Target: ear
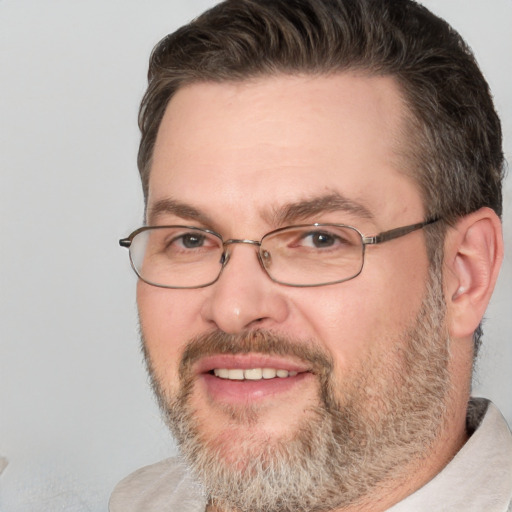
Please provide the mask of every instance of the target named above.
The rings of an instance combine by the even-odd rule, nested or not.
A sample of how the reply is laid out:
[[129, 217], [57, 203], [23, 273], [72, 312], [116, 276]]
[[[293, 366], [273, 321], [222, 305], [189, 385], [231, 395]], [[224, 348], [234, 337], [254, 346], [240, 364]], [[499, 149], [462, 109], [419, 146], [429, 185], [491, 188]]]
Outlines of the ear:
[[449, 333], [452, 338], [464, 338], [472, 335], [482, 319], [494, 289], [503, 257], [503, 240], [500, 219], [493, 210], [485, 207], [463, 217], [452, 227], [448, 228], [445, 240], [444, 267], [444, 283]]

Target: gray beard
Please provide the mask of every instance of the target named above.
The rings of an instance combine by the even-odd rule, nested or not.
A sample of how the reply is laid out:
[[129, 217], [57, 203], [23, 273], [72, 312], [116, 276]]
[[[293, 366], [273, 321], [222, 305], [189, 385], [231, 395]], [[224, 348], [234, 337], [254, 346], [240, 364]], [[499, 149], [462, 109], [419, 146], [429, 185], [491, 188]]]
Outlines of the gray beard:
[[[448, 340], [444, 325], [445, 306], [439, 274], [432, 268], [421, 308], [411, 328], [402, 333], [394, 342], [395, 352], [384, 358], [371, 357], [351, 380], [336, 384], [333, 359], [312, 344], [283, 338], [266, 331], [253, 331], [236, 335], [228, 335], [222, 332], [209, 333], [191, 340], [182, 358], [179, 370], [180, 388], [176, 396], [169, 396], [153, 371], [149, 355], [144, 350], [153, 388], [166, 421], [177, 441], [182, 455], [202, 485], [210, 504], [226, 511], [255, 512], [321, 512], [363, 503], [383, 482], [404, 478], [404, 470], [427, 456], [443, 425], [450, 390]], [[223, 408], [229, 420], [234, 425], [245, 425], [247, 434], [241, 439], [220, 433], [217, 437], [206, 437], [190, 400], [195, 385], [190, 367], [200, 358], [210, 354], [248, 352], [295, 356], [308, 362], [318, 379], [318, 403], [305, 411], [292, 436], [282, 439], [251, 434], [251, 426], [258, 422], [258, 409]]]

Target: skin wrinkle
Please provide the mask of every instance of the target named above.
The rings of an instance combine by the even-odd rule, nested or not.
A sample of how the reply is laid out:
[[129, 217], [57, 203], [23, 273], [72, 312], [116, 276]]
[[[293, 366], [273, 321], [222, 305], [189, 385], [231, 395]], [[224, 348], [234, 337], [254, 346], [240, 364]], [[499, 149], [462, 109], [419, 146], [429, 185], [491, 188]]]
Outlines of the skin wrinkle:
[[[204, 485], [205, 493], [219, 510], [250, 512], [278, 512], [327, 511], [356, 504], [364, 504], [364, 498], [386, 481], [407, 478], [402, 473], [404, 467], [411, 471], [410, 460], [419, 465], [429, 454], [430, 448], [443, 425], [450, 394], [448, 367], [449, 349], [444, 324], [444, 303], [441, 286], [440, 269], [431, 268], [422, 307], [415, 321], [397, 340], [389, 360], [377, 362], [370, 355], [368, 364], [344, 379], [343, 386], [334, 379], [334, 363], [331, 357], [310, 343], [284, 339], [265, 331], [253, 331], [235, 336], [216, 332], [197, 337], [189, 342], [179, 366], [180, 388], [176, 396], [171, 396], [162, 388], [153, 368], [148, 352], [144, 349], [146, 361], [154, 390], [165, 417], [179, 444], [183, 455]], [[257, 406], [242, 408], [225, 408], [228, 418], [225, 430], [213, 439], [204, 436], [204, 429], [190, 400], [195, 386], [192, 367], [201, 357], [212, 354], [248, 352], [282, 355], [307, 360], [318, 380], [318, 402], [305, 410], [293, 437], [286, 439], [263, 438], [256, 433], [239, 440], [232, 435], [231, 428], [256, 426], [259, 414]]]

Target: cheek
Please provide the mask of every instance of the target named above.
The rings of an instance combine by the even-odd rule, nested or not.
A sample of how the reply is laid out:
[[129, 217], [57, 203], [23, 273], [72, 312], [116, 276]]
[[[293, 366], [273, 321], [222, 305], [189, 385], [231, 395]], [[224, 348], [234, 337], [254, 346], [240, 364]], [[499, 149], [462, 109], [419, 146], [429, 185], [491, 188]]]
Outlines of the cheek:
[[197, 334], [198, 314], [197, 302], [183, 290], [174, 290], [154, 287], [139, 281], [137, 288], [137, 303], [141, 327], [146, 348], [150, 356], [153, 368], [159, 378], [167, 381], [170, 373], [174, 374], [181, 359], [181, 355], [188, 340]]
[[373, 307], [371, 298], [365, 298], [366, 294], [358, 287], [357, 293], [348, 282], [324, 290], [318, 297], [310, 297], [302, 302], [303, 306], [299, 307], [298, 315], [304, 319], [307, 326], [309, 336], [316, 342], [322, 345], [323, 349], [331, 355], [340, 371], [344, 373], [357, 365], [357, 361], [364, 359], [364, 355], [374, 342], [373, 335], [381, 321], [380, 315], [376, 315]]
[[305, 319], [312, 338], [322, 344], [324, 349], [331, 354], [341, 372], [351, 371], [366, 361], [370, 355], [385, 357], [396, 350], [395, 346], [401, 335], [413, 325], [422, 303], [427, 279], [427, 264], [418, 259], [418, 264], [409, 267], [400, 265], [400, 261], [388, 266], [382, 264], [378, 267], [368, 265], [363, 274], [353, 280], [330, 287], [309, 291], [310, 296], [304, 296], [300, 302], [296, 299], [297, 315]]

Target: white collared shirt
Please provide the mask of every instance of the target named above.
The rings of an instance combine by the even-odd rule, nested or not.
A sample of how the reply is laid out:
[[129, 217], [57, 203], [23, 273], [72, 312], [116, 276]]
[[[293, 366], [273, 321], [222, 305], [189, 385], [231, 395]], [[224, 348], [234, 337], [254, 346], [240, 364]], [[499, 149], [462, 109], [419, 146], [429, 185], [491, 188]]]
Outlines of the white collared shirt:
[[483, 399], [473, 399], [472, 403], [474, 411], [473, 418], [468, 420], [468, 430], [475, 430], [470, 438], [447, 466], [433, 479], [417, 491], [389, 509], [388, 512], [430, 512], [434, 511], [467, 512], [512, 512], [512, 435], [502, 415], [493, 404]]

